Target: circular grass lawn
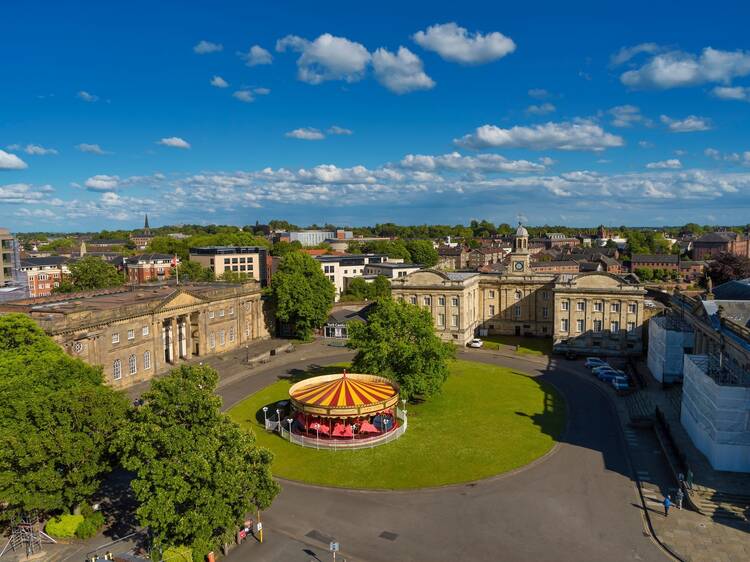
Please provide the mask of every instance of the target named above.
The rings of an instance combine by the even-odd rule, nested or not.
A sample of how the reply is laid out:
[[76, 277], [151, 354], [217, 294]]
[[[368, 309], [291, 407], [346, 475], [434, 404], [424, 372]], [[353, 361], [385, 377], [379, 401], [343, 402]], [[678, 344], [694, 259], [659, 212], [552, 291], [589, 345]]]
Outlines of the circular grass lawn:
[[287, 399], [291, 381], [281, 380], [250, 396], [229, 410], [229, 416], [243, 427], [254, 432], [260, 445], [274, 452], [273, 473], [279, 477], [320, 485], [355, 488], [402, 489], [436, 486], [478, 480], [518, 468], [542, 456], [550, 450], [563, 429], [565, 420], [564, 403], [556, 390], [547, 384], [507, 368], [466, 361], [453, 361], [450, 368], [451, 373], [440, 394], [423, 403], [408, 405], [408, 431], [397, 440], [372, 449], [354, 450], [316, 450], [291, 444], [275, 433], [265, 432], [261, 407]]

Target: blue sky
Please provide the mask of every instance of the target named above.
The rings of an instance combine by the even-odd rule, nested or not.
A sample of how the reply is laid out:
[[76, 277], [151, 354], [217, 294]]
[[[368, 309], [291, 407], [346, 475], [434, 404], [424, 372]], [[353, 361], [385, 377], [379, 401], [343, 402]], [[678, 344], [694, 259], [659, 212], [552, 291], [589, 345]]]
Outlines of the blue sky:
[[533, 224], [735, 224], [750, 223], [750, 49], [746, 29], [750, 8], [742, 2], [629, 2], [627, 7], [604, 2], [381, 2], [372, 7], [349, 2], [78, 2], [74, 4], [32, 1], [5, 5], [0, 23], [0, 225], [21, 231], [137, 227], [147, 211], [153, 224], [200, 223], [247, 224], [281, 217], [300, 224], [330, 222], [340, 224], [467, 222], [473, 218], [510, 223], [519, 212]]

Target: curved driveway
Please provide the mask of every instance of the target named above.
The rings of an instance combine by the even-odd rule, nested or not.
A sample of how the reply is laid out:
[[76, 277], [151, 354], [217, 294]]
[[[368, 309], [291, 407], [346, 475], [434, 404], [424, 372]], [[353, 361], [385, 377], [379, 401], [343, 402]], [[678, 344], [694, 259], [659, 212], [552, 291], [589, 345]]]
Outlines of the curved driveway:
[[[264, 515], [265, 543], [248, 542], [231, 552], [228, 561], [253, 560], [293, 561], [328, 560], [327, 539], [335, 537], [342, 547], [339, 559], [367, 562], [394, 561], [436, 562], [464, 560], [491, 561], [560, 561], [591, 562], [636, 560], [661, 562], [668, 559], [644, 532], [640, 503], [633, 484], [618, 421], [606, 397], [594, 384], [568, 371], [581, 365], [553, 358], [550, 367], [485, 351], [460, 353], [461, 358], [507, 366], [541, 378], [557, 386], [568, 404], [568, 428], [556, 451], [543, 460], [517, 472], [479, 482], [436, 489], [390, 492], [342, 490], [316, 487], [284, 481], [282, 493]], [[280, 366], [228, 386], [220, 391], [228, 406], [276, 379]], [[352, 356], [345, 352], [329, 350], [330, 356], [284, 366], [285, 370], [307, 367], [309, 363], [334, 363]]]

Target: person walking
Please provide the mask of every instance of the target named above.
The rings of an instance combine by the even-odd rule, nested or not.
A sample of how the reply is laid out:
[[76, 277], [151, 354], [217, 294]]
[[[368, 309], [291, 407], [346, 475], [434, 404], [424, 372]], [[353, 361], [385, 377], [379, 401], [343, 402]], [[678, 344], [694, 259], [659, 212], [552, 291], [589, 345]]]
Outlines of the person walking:
[[671, 499], [670, 495], [667, 495], [663, 501], [665, 517], [668, 517], [669, 511], [669, 509], [671, 505]]
[[682, 506], [684, 497], [684, 493], [681, 487], [679, 487], [676, 493], [676, 497], [677, 507], [678, 509], [682, 510]]

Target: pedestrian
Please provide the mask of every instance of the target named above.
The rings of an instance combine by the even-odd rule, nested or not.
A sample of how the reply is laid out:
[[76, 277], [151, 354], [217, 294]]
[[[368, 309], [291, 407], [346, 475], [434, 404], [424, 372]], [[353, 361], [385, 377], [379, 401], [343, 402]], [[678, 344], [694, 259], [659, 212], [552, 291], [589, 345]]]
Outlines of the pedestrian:
[[682, 510], [682, 505], [684, 497], [684, 493], [681, 487], [679, 487], [676, 493], [676, 500], [678, 509]]
[[670, 495], [667, 495], [663, 501], [665, 517], [668, 517], [669, 509], [671, 505], [671, 499]]

